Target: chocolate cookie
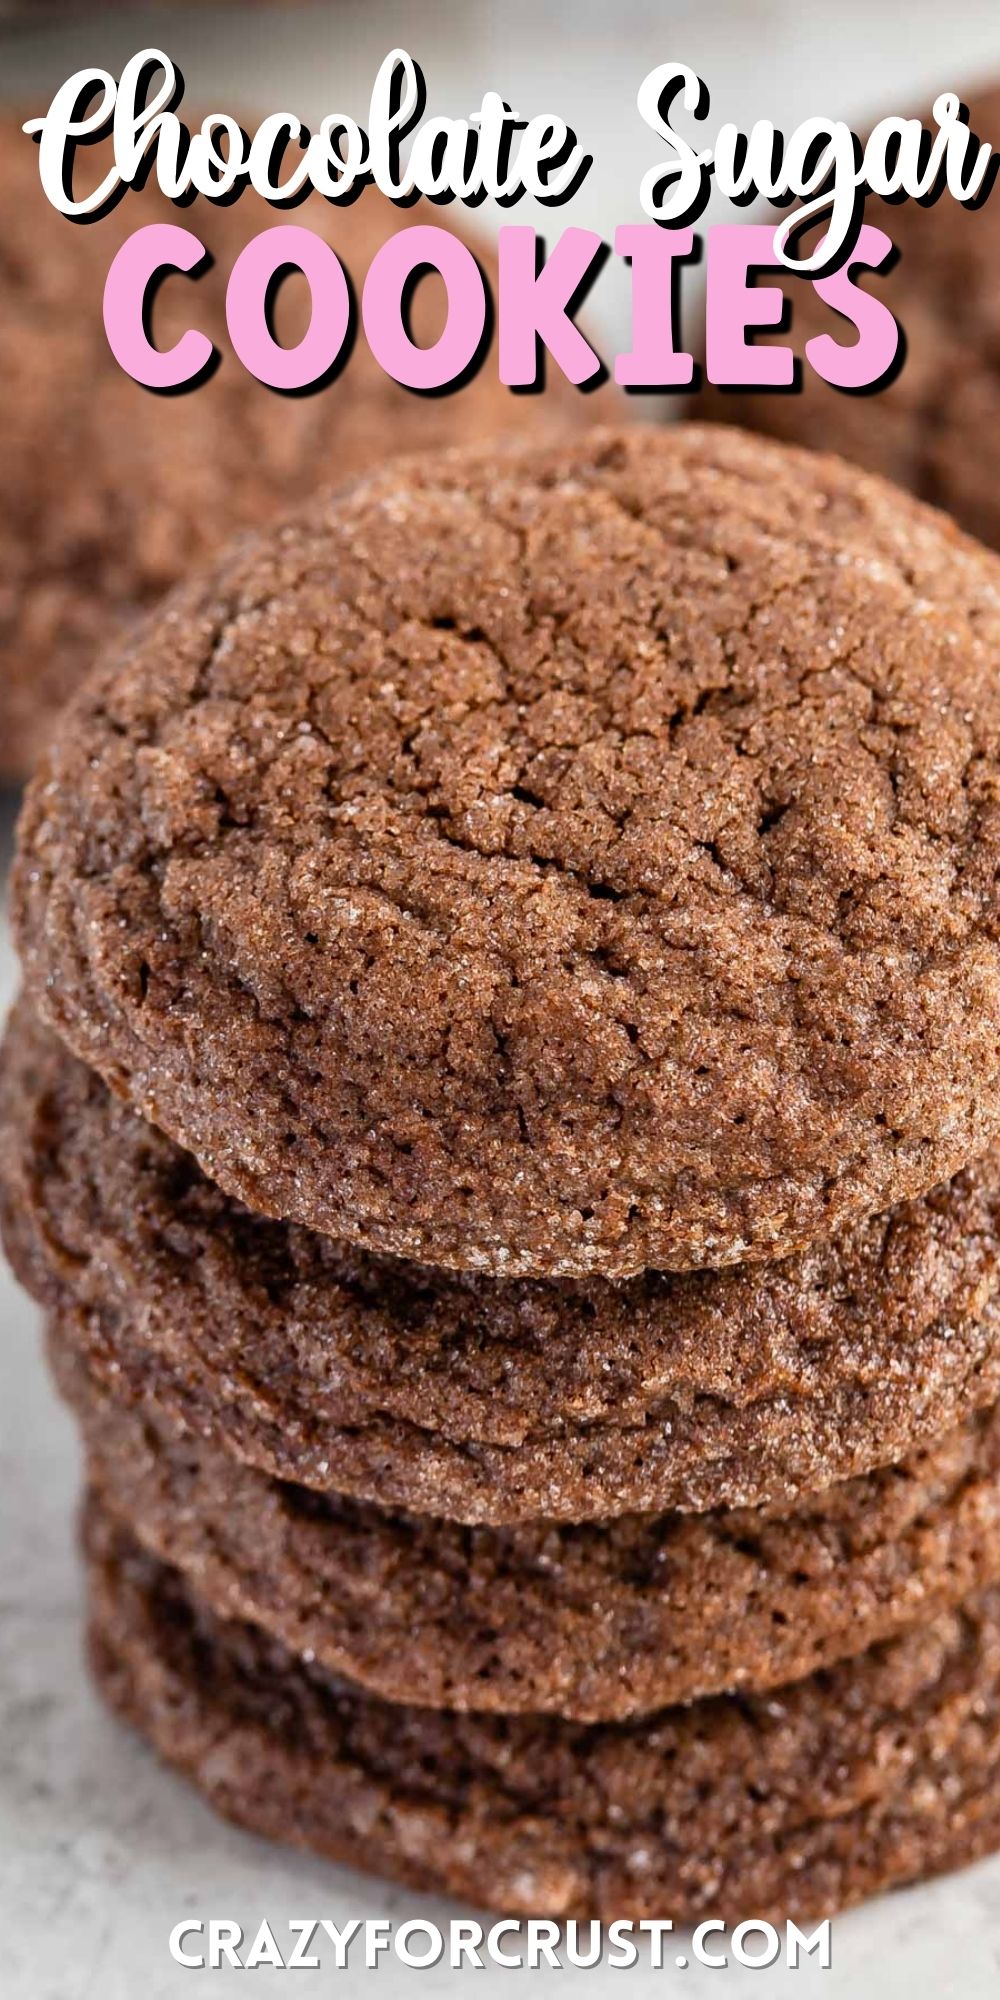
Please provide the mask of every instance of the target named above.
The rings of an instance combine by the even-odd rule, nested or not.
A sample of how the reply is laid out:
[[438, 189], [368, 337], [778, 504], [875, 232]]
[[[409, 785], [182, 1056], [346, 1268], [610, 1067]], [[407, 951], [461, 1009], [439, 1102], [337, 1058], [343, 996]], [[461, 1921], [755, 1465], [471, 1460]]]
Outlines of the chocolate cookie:
[[654, 434], [597, 432], [559, 445], [457, 452], [389, 469], [230, 554], [208, 578], [178, 592], [85, 686], [23, 813], [13, 905], [29, 983], [43, 1013], [82, 1057], [251, 1206], [381, 1251], [493, 1274], [625, 1274], [776, 1256], [931, 1185], [985, 1149], [1000, 1125], [1000, 811], [1000, 563], [913, 501], [842, 466], [724, 431], [677, 427]]
[[758, 1504], [807, 1492], [903, 1456], [1000, 1396], [1000, 1157], [994, 1153], [944, 1187], [782, 1263], [717, 1273], [647, 1274], [630, 1282], [497, 1280], [427, 1271], [251, 1215], [207, 1181], [194, 1161], [144, 1123], [34, 1021], [23, 1003], [12, 1018], [0, 1065], [0, 1212], [8, 1251], [25, 1284], [63, 1320], [67, 1342], [116, 1395], [174, 1415], [224, 1450], [281, 1477], [406, 1509], [479, 1522], [589, 1518], [677, 1507]]
[[478, 1712], [550, 1712], [586, 1721], [620, 1720], [715, 1692], [773, 1687], [846, 1657], [955, 1605], [975, 1587], [1000, 1579], [1000, 1411], [996, 1407], [907, 1461], [786, 1509], [625, 1518], [589, 1526], [470, 1530], [426, 1517], [398, 1515], [269, 1480], [149, 1411], [126, 1411], [96, 1389], [57, 1333], [51, 1345], [57, 1380], [81, 1421], [90, 1489], [151, 1553], [178, 1566], [199, 1598], [222, 1615], [250, 1619], [301, 1655], [392, 1701]]
[[[232, 207], [216, 208], [202, 199], [180, 212], [151, 183], [128, 194], [105, 220], [81, 227], [56, 214], [40, 190], [36, 148], [10, 112], [0, 119], [0, 177], [5, 193], [0, 229], [0, 464], [0, 778], [20, 778], [33, 765], [59, 706], [116, 628], [214, 553], [236, 529], [261, 522], [330, 478], [346, 478], [391, 454], [519, 428], [589, 421], [594, 411], [555, 371], [546, 397], [514, 400], [499, 384], [495, 357], [454, 397], [412, 395], [385, 376], [360, 334], [346, 368], [321, 394], [300, 399], [273, 394], [247, 373], [231, 349], [225, 318], [225, 289], [236, 256], [256, 233], [283, 220], [315, 230], [335, 247], [359, 295], [372, 255], [395, 230], [419, 222], [454, 228], [455, 215], [428, 207], [398, 213], [375, 189], [341, 210], [314, 196], [285, 217], [249, 190]], [[223, 359], [212, 381], [168, 401], [143, 389], [119, 368], [103, 332], [102, 293], [112, 258], [136, 227], [165, 222], [195, 231], [215, 261], [197, 284], [180, 275], [168, 278], [155, 297], [154, 340], [165, 350], [193, 324], [213, 340]], [[277, 335], [288, 346], [300, 340], [309, 314], [303, 279], [284, 285], [277, 306]], [[443, 285], [434, 277], [419, 290], [414, 337], [431, 341], [444, 323]], [[109, 165], [103, 145], [78, 156], [87, 185], [96, 186]], [[472, 239], [477, 256], [494, 282], [493, 255]]]
[[254, 1628], [218, 1620], [190, 1594], [176, 1571], [159, 1566], [94, 1508], [89, 1525], [93, 1664], [106, 1698], [227, 1816], [250, 1828], [429, 1890], [512, 1912], [604, 1918], [823, 1917], [878, 1890], [966, 1862], [1000, 1844], [1000, 1592], [974, 1596], [932, 1624], [773, 1695], [715, 1699], [632, 1724], [581, 1725], [542, 1717], [475, 1717], [386, 1704], [292, 1655]]
[[[869, 195], [864, 220], [888, 234], [901, 255], [893, 270], [864, 278], [864, 287], [890, 307], [905, 332], [905, 361], [896, 379], [873, 395], [856, 396], [828, 387], [806, 363], [800, 392], [705, 392], [701, 412], [795, 442], [838, 453], [946, 509], [963, 527], [1000, 549], [1000, 502], [994, 470], [1000, 443], [1000, 394], [996, 331], [1000, 316], [1000, 209], [995, 194], [978, 209], [965, 210], [946, 193], [930, 209], [911, 201], [890, 204]], [[847, 345], [857, 336], [815, 293], [809, 280], [780, 274], [781, 285], [791, 302], [792, 330], [774, 337], [802, 359], [807, 341], [823, 334]], [[972, 96], [970, 117], [974, 133], [995, 146], [1000, 144], [1000, 90]]]

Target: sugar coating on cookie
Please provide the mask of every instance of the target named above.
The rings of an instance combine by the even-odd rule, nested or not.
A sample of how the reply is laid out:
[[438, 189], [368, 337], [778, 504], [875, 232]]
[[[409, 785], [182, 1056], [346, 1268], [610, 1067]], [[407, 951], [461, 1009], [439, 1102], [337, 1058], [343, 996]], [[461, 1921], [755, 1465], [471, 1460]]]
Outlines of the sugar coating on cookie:
[[454, 452], [387, 469], [231, 551], [210, 574], [177, 592], [87, 683], [26, 806], [15, 878], [14, 913], [30, 986], [44, 1015], [79, 1054], [249, 1205], [383, 1252], [496, 1274], [628, 1274], [777, 1257], [938, 1181], [984, 1151], [1000, 1126], [1000, 811], [1000, 565], [930, 510], [849, 468], [717, 428], [677, 427]]

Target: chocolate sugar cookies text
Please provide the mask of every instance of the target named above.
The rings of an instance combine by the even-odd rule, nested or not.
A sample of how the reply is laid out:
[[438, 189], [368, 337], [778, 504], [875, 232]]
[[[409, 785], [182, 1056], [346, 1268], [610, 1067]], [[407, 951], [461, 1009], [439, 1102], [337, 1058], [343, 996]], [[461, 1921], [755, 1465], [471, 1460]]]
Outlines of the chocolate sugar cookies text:
[[431, 1890], [551, 1916], [812, 1917], [1000, 1846], [994, 1777], [1000, 1743], [1000, 561], [916, 500], [846, 465], [716, 426], [486, 443], [394, 462], [228, 549], [107, 650], [79, 690], [26, 797], [12, 894], [25, 983], [0, 1060], [0, 1218], [9, 1258], [46, 1313], [51, 1366], [85, 1444], [92, 1665], [109, 1702], [233, 1820]]

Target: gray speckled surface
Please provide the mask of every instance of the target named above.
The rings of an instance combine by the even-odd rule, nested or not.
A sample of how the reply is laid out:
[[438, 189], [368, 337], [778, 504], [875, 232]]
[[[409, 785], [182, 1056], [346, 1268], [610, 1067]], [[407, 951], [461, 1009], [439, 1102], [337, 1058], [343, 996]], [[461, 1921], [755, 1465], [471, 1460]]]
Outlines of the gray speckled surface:
[[[100, 1710], [81, 1669], [79, 1588], [70, 1528], [79, 1473], [71, 1428], [47, 1387], [39, 1357], [37, 1315], [0, 1265], [0, 1995], [6, 2000], [157, 2000], [200, 1993], [210, 1975], [177, 1968], [166, 1951], [170, 1927], [187, 1913], [236, 1918], [251, 1936], [265, 1915], [279, 1928], [291, 1918], [459, 1914], [369, 1880], [267, 1847], [223, 1826]], [[841, 0], [837, 7], [795, 7], [780, 0], [691, 0], [534, 5], [336, 0], [325, 6], [248, 10], [234, 39], [234, 10], [214, 6], [75, 9], [71, 27], [41, 22], [39, 6], [0, 33], [0, 89], [38, 99], [82, 61], [114, 61], [155, 39], [178, 57], [190, 83], [237, 105], [253, 96], [360, 108], [377, 58], [402, 39], [427, 66], [433, 107], [463, 109], [489, 83], [526, 109], [562, 108], [595, 150], [594, 172], [571, 215], [606, 234], [636, 213], [635, 186], [655, 152], [632, 107], [643, 71], [671, 55], [693, 63], [710, 82], [718, 116], [773, 115], [786, 125], [822, 107], [863, 115], [1000, 66], [1000, 24], [993, 1], [942, 8], [933, 0], [911, 0], [904, 23], [893, 0]], [[623, 1982], [608, 1971], [542, 1972], [536, 1978], [641, 1996], [677, 1992], [699, 2000], [721, 1990], [846, 2000], [987, 2000], [1000, 1983], [1000, 1860], [924, 1888], [887, 1898], [834, 1924], [834, 1967], [789, 1974], [637, 1968]], [[323, 1972], [298, 1973], [290, 1988], [298, 1996], [415, 1990], [433, 1999], [464, 1977], [445, 1968], [407, 1976], [391, 1966], [336, 1974], [329, 1960]], [[602, 282], [593, 322], [623, 339], [627, 324], [624, 286]], [[0, 1001], [11, 998], [16, 974], [5, 928], [0, 928]], [[257, 1972], [254, 1994], [286, 1991], [289, 1973]], [[10, 806], [0, 822], [0, 863], [7, 863]], [[515, 1976], [492, 1968], [477, 1983], [484, 1987]], [[234, 1975], [214, 1974], [212, 1991]]]

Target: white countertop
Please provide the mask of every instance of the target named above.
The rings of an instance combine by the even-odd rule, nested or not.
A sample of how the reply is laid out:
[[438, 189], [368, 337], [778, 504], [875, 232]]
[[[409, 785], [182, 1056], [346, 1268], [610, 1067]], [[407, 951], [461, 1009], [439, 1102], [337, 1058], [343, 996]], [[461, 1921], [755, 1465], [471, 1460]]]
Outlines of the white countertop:
[[[160, 2000], [201, 1993], [207, 1974], [182, 1970], [168, 1958], [167, 1935], [184, 1914], [235, 1918], [251, 1937], [265, 1916], [279, 1929], [291, 1918], [431, 1915], [438, 1923], [456, 1911], [255, 1841], [224, 1826], [100, 1709], [81, 1668], [79, 1582], [71, 1526], [79, 1470], [72, 1430], [46, 1382], [40, 1358], [38, 1316], [0, 1264], [0, 1987], [3, 2000]], [[710, 83], [718, 117], [772, 115], [786, 126], [821, 108], [863, 117], [877, 107], [906, 108], [924, 92], [1000, 68], [1000, 18], [992, 1], [941, 8], [938, 0], [910, 0], [905, 22], [892, 0], [844, 0], [827, 7], [749, 0], [743, 5], [576, 0], [574, 5], [457, 3], [334, 0], [325, 7], [249, 9], [233, 38], [234, 7], [107, 7], [61, 28], [31, 20], [0, 30], [0, 91], [44, 104], [49, 89], [82, 62], [114, 63], [150, 41], [166, 46], [181, 64], [193, 94], [215, 91], [223, 108], [264, 94], [270, 107], [339, 102], [363, 115], [369, 78], [387, 48], [402, 40], [426, 66], [432, 108], [465, 110], [487, 85], [499, 88], [521, 109], [560, 108], [596, 154], [585, 193], [547, 229], [577, 220], [610, 235], [616, 222], [635, 218], [638, 176], [656, 155], [632, 105], [644, 71], [670, 56], [692, 63]], [[930, 1886], [890, 1897], [833, 1924], [833, 1969], [793, 1974], [638, 1968], [624, 1978], [603, 1970], [534, 1976], [641, 1999], [670, 1990], [698, 2000], [723, 1990], [833, 2000], [987, 2000], [1000, 1982], [1000, 1859]], [[296, 1975], [295, 1996], [415, 1990], [434, 2000], [464, 1976], [444, 1968], [407, 1975], [385, 1962], [379, 1975], [334, 1969]], [[609, 337], [625, 336], [625, 291], [611, 283], [594, 301], [593, 316]], [[17, 977], [5, 925], [0, 930], [0, 1003], [8, 1004]], [[286, 1991], [290, 1974], [259, 1970], [252, 1991], [260, 1997]], [[0, 820], [0, 861], [10, 848], [10, 808]], [[494, 1967], [480, 1975], [479, 1988], [515, 1977]]]

